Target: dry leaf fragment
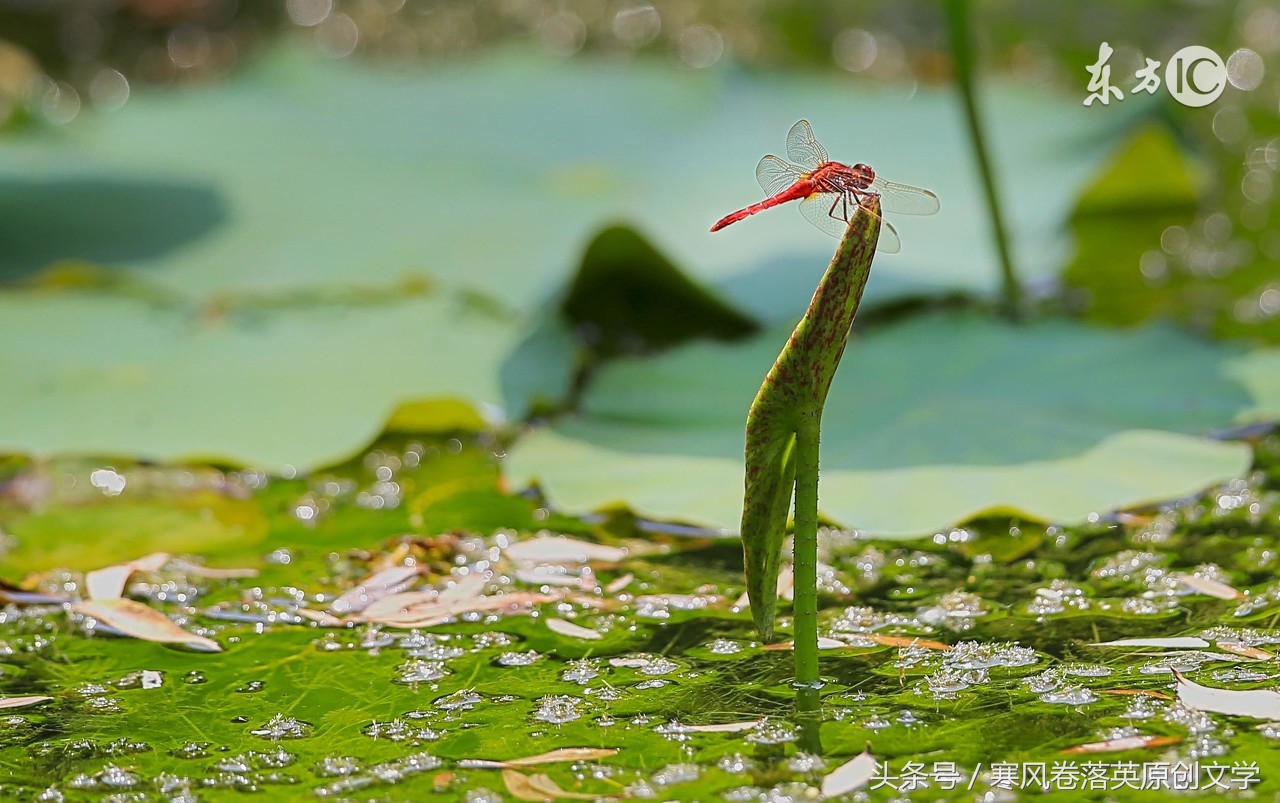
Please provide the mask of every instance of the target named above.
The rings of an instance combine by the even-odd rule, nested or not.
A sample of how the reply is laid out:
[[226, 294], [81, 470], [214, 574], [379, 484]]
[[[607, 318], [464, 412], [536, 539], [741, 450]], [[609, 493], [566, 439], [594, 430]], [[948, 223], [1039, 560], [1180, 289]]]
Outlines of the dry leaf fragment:
[[[776, 593], [778, 597], [790, 601], [794, 600], [794, 569], [792, 564], [787, 564], [780, 569], [776, 585]], [[744, 592], [735, 602], [733, 607], [743, 608], [749, 605], [750, 599], [748, 592]]]
[[914, 637], [893, 636], [873, 633], [865, 636], [878, 644], [895, 647], [916, 647], [942, 651], [950, 650], [951, 646], [941, 642]]
[[629, 572], [616, 578], [604, 587], [605, 594], [615, 594], [626, 588], [634, 579], [634, 575]]
[[611, 658], [609, 661], [610, 666], [621, 668], [638, 668], [648, 666], [652, 661], [652, 657], [644, 655], [634, 655], [632, 656], [624, 656]]
[[66, 594], [51, 594], [34, 591], [28, 591], [20, 586], [0, 579], [0, 602], [9, 603], [17, 605], [58, 605], [72, 601], [71, 597]]
[[792, 565], [787, 565], [780, 571], [777, 583], [776, 590], [779, 597], [790, 602], [794, 600], [795, 581], [794, 568]]
[[597, 801], [603, 799], [608, 799], [608, 796], [592, 793], [569, 792], [563, 789], [552, 779], [546, 774], [539, 773], [529, 776], [528, 780], [531, 788], [536, 792], [545, 794], [555, 799], [582, 800]]
[[615, 755], [620, 751], [616, 748], [562, 748], [532, 756], [508, 760], [466, 759], [459, 761], [459, 766], [470, 768], [507, 768], [524, 767], [552, 763], [597, 760]]
[[554, 799], [551, 795], [537, 790], [533, 787], [528, 776], [516, 770], [507, 768], [503, 770], [502, 777], [507, 790], [516, 799], [526, 801], [536, 801], [540, 803], [545, 803]]
[[118, 599], [122, 596], [128, 579], [135, 572], [156, 572], [170, 560], [169, 553], [156, 552], [126, 563], [109, 566], [88, 572], [84, 578], [86, 593], [89, 599], [106, 600]]
[[215, 641], [184, 630], [163, 614], [141, 603], [127, 599], [85, 600], [72, 606], [72, 610], [95, 619], [107, 626], [128, 636], [152, 642], [178, 644], [207, 652], [219, 652], [223, 650]]
[[682, 725], [681, 732], [716, 733], [735, 733], [742, 732], [753, 729], [760, 724], [761, 720], [751, 720], [738, 722], [698, 725]]
[[1108, 647], [1147, 647], [1181, 649], [1196, 649], [1209, 647], [1210, 643], [1202, 638], [1194, 637], [1171, 637], [1169, 638], [1140, 638], [1124, 639], [1090, 644], [1089, 646]]
[[821, 786], [821, 795], [826, 798], [836, 797], [867, 785], [874, 776], [878, 764], [868, 750], [865, 751], [839, 767], [824, 777]]
[[617, 563], [628, 557], [630, 551], [625, 548], [597, 544], [561, 536], [553, 536], [541, 535], [509, 545], [504, 551], [505, 556], [514, 561], [527, 564], [559, 564], [568, 565], [592, 562]]
[[179, 558], [173, 560], [173, 566], [184, 573], [209, 579], [242, 579], [256, 577], [259, 570], [252, 568], [216, 568]]
[[666, 593], [664, 594], [641, 595], [635, 598], [636, 604], [656, 604], [663, 605], [680, 610], [698, 610], [717, 605], [722, 599], [718, 596], [713, 594], [686, 594]]
[[1139, 735], [1105, 741], [1082, 744], [1062, 751], [1069, 754], [1086, 754], [1118, 752], [1155, 747], [1161, 747], [1176, 744], [1182, 742], [1182, 737], [1178, 736]]
[[345, 625], [345, 620], [324, 611], [319, 611], [303, 608], [297, 608], [296, 613], [300, 616], [316, 623], [324, 627], [339, 627]]
[[376, 622], [382, 619], [401, 614], [405, 611], [418, 606], [437, 603], [439, 592], [433, 589], [420, 591], [402, 592], [387, 596], [372, 602], [356, 614], [355, 618], [367, 621]]
[[1177, 681], [1177, 700], [1185, 706], [1193, 709], [1268, 720], [1280, 719], [1280, 692], [1269, 689], [1245, 690], [1233, 690], [1202, 686], [1186, 678], [1182, 673], [1174, 671]]
[[580, 587], [583, 582], [583, 577], [577, 574], [564, 571], [562, 567], [550, 564], [536, 567], [516, 569], [514, 576], [521, 582], [532, 585], [547, 585], [561, 587]]
[[1215, 644], [1221, 650], [1256, 660], [1271, 660], [1275, 658], [1275, 655], [1259, 648], [1234, 642], [1220, 641]]
[[478, 598], [482, 595], [485, 588], [492, 577], [492, 571], [468, 573], [454, 580], [439, 591], [438, 603], [451, 603]]
[[1163, 692], [1152, 690], [1130, 689], [1110, 689], [1106, 690], [1100, 690], [1100, 693], [1104, 694], [1124, 696], [1147, 696], [1164, 700], [1173, 700], [1172, 696]]
[[418, 566], [392, 566], [365, 578], [341, 595], [330, 607], [330, 611], [336, 614], [348, 614], [361, 611], [377, 600], [402, 591], [419, 576]]
[[1223, 600], [1237, 600], [1244, 597], [1243, 593], [1231, 586], [1219, 581], [1186, 573], [1178, 573], [1173, 576], [1189, 588], [1197, 592]]
[[0, 697], [0, 709], [5, 709], [23, 707], [47, 701], [54, 699], [49, 696], [16, 696], [14, 697]]
[[1115, 518], [1117, 522], [1129, 526], [1140, 526], [1148, 523], [1153, 520], [1153, 516], [1145, 514], [1139, 514], [1131, 512], [1121, 511], [1115, 514]]
[[[835, 639], [821, 636], [818, 640], [818, 648], [821, 650], [845, 648], [852, 646], [845, 642]], [[794, 649], [794, 642], [792, 641], [764, 645], [761, 649], [771, 651], [785, 651]]]
[[560, 635], [587, 640], [598, 640], [604, 637], [598, 631], [575, 624], [559, 618], [551, 618], [546, 620], [547, 628]]
[[[361, 620], [399, 628], [413, 628], [428, 627], [446, 623], [463, 613], [472, 612], [498, 612], [508, 614], [524, 613], [536, 606], [558, 598], [551, 595], [528, 592], [518, 592], [441, 602], [433, 596], [424, 601], [420, 598], [402, 605], [397, 605], [394, 610], [383, 610], [383, 603], [390, 603], [394, 598], [388, 598], [372, 605], [356, 617]], [[408, 597], [422, 592], [408, 592], [395, 597]], [[373, 615], [376, 607], [379, 615]]]

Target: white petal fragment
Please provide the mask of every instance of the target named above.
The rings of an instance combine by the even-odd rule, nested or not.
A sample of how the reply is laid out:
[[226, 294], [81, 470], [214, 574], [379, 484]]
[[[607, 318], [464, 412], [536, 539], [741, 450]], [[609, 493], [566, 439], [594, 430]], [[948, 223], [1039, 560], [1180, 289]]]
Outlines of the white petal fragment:
[[1180, 573], [1173, 576], [1193, 591], [1220, 599], [1234, 601], [1244, 597], [1244, 593], [1231, 586], [1216, 580], [1185, 573]]
[[85, 576], [86, 595], [91, 599], [104, 600], [118, 599], [122, 596], [128, 579], [135, 572], [156, 572], [170, 560], [169, 553], [156, 552], [125, 563], [106, 567], [88, 572]]
[[1089, 754], [1118, 752], [1166, 746], [1182, 742], [1182, 736], [1166, 736], [1145, 734], [1114, 739], [1106, 741], [1082, 744], [1062, 751], [1071, 754]]
[[588, 640], [598, 640], [603, 638], [602, 634], [595, 630], [581, 626], [559, 618], [551, 618], [546, 620], [547, 628], [558, 634], [573, 638]]
[[54, 699], [49, 696], [16, 696], [14, 697], [0, 697], [0, 709], [5, 709], [23, 707], [47, 701]]
[[1144, 647], [1178, 649], [1200, 649], [1209, 647], [1210, 643], [1202, 638], [1194, 637], [1170, 637], [1168, 638], [1142, 638], [1124, 639], [1090, 644], [1089, 646], [1102, 647]]
[[714, 733], [735, 733], [747, 731], [753, 729], [760, 724], [761, 720], [746, 721], [714, 724], [694, 725], [686, 725], [681, 728], [681, 732]]
[[615, 755], [620, 751], [616, 748], [562, 748], [536, 755], [508, 760], [464, 759], [459, 762], [459, 766], [470, 768], [502, 768], [523, 767], [554, 763], [597, 760]]
[[207, 652], [219, 652], [223, 649], [213, 640], [185, 631], [162, 613], [134, 600], [124, 599], [109, 599], [105, 600], [86, 600], [71, 607], [73, 611], [93, 618], [126, 635], [151, 642], [179, 644]]
[[874, 776], [878, 764], [869, 751], [865, 751], [836, 769], [824, 777], [821, 787], [821, 795], [826, 798], [837, 797], [846, 793], [866, 786]]
[[1182, 705], [1197, 710], [1268, 720], [1280, 719], [1280, 692], [1269, 689], [1245, 690], [1234, 690], [1206, 687], [1189, 680], [1183, 674], [1174, 672], [1178, 679], [1177, 698]]
[[519, 541], [507, 547], [504, 553], [506, 557], [519, 563], [530, 564], [559, 564], [568, 565], [592, 562], [616, 563], [625, 559], [631, 553], [625, 548], [597, 544], [561, 536], [542, 535], [530, 539]]

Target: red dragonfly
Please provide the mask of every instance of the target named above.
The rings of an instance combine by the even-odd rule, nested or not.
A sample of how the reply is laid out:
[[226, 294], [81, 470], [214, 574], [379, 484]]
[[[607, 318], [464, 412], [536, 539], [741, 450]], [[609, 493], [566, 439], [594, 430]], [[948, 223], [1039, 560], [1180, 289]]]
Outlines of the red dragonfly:
[[[852, 166], [830, 160], [825, 149], [817, 140], [807, 120], [800, 120], [790, 130], [787, 137], [787, 153], [791, 163], [773, 155], [764, 156], [756, 167], [756, 177], [768, 198], [724, 217], [710, 228], [714, 232], [756, 213], [800, 198], [799, 208], [802, 214], [819, 229], [835, 237], [842, 237], [846, 231], [849, 217], [863, 197], [879, 195], [882, 211], [899, 214], [930, 215], [939, 211], [940, 202], [932, 191], [880, 179], [869, 165], [859, 163]], [[877, 250], [895, 254], [901, 247], [901, 241], [893, 226], [883, 219]]]

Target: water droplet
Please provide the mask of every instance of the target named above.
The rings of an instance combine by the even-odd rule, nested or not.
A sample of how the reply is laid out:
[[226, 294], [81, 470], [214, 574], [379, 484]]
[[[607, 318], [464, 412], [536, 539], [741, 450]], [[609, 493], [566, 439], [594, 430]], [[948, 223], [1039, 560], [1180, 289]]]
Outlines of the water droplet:
[[339, 757], [326, 757], [317, 764], [314, 770], [316, 775], [324, 777], [333, 777], [350, 776], [360, 771], [363, 765], [358, 758], [347, 756]]
[[721, 757], [718, 761], [716, 766], [723, 771], [732, 774], [745, 774], [754, 770], [756, 765], [753, 760], [739, 753], [735, 753]]
[[1096, 701], [1098, 697], [1094, 692], [1081, 686], [1067, 686], [1040, 695], [1039, 699], [1043, 702], [1052, 704], [1083, 705]]
[[250, 731], [251, 734], [262, 738], [274, 740], [304, 738], [309, 735], [312, 726], [308, 723], [278, 713], [269, 720], [264, 726]]
[[714, 654], [721, 655], [730, 655], [738, 653], [742, 650], [742, 646], [740, 642], [731, 639], [723, 638], [718, 638], [707, 644], [708, 650]]
[[678, 784], [696, 781], [701, 776], [701, 769], [698, 764], [688, 763], [679, 763], [677, 764], [669, 764], [653, 774], [651, 781], [653, 785], [664, 788]]
[[1102, 677], [1107, 677], [1113, 673], [1112, 668], [1101, 665], [1077, 663], [1064, 665], [1060, 668], [1063, 674], [1072, 676], [1093, 678]]
[[766, 719], [762, 721], [743, 738], [747, 741], [756, 744], [769, 745], [783, 744], [796, 741], [799, 736], [798, 731], [791, 724]]
[[585, 685], [600, 675], [599, 661], [591, 659], [582, 659], [569, 662], [561, 677], [564, 681]]
[[614, 34], [621, 42], [632, 47], [641, 47], [650, 43], [658, 36], [661, 28], [661, 19], [657, 10], [651, 3], [638, 3], [625, 6], [615, 14], [612, 27]]
[[209, 749], [212, 745], [208, 742], [187, 742], [172, 752], [172, 755], [178, 758], [187, 759], [204, 758], [210, 756]]
[[540, 700], [538, 707], [533, 714], [533, 719], [554, 724], [562, 724], [579, 719], [582, 715], [581, 707], [585, 701], [575, 697], [564, 695], [545, 696]]
[[450, 672], [443, 662], [414, 659], [398, 666], [395, 682], [405, 684], [430, 683], [446, 677]]
[[956, 590], [943, 595], [931, 606], [918, 609], [916, 613], [920, 621], [928, 625], [943, 626], [957, 632], [965, 632], [973, 628], [975, 619], [986, 615], [985, 603], [977, 594]]
[[151, 750], [151, 746], [145, 742], [132, 740], [127, 737], [120, 737], [108, 743], [103, 749], [103, 753], [110, 756], [117, 756], [132, 755], [147, 752]]
[[717, 63], [723, 55], [725, 49], [723, 37], [717, 29], [709, 25], [699, 24], [686, 28], [680, 35], [677, 42], [677, 52], [684, 63], [696, 69], [706, 69]]
[[806, 774], [819, 772], [826, 768], [826, 762], [819, 756], [802, 751], [798, 751], [786, 761], [786, 768], [797, 774]]
[[364, 734], [375, 739], [384, 739], [394, 742], [410, 742], [417, 743], [435, 741], [441, 738], [442, 734], [438, 731], [428, 727], [421, 727], [399, 718], [384, 722], [374, 721], [363, 730]]
[[952, 667], [945, 667], [936, 673], [928, 676], [923, 680], [928, 690], [933, 696], [945, 699], [970, 687], [973, 683], [971, 671]]
[[542, 655], [533, 649], [526, 652], [506, 652], [498, 656], [497, 662], [499, 666], [531, 666], [542, 660]]
[[140, 783], [141, 777], [136, 773], [114, 765], [108, 764], [96, 776], [97, 781], [101, 786], [113, 789], [131, 789]]
[[467, 711], [471, 710], [484, 699], [482, 695], [472, 690], [459, 690], [459, 691], [436, 700], [433, 704], [436, 708], [447, 711]]
[[1261, 83], [1266, 70], [1263, 60], [1259, 54], [1247, 48], [1236, 49], [1229, 57], [1226, 66], [1228, 79], [1233, 86], [1244, 91], [1256, 89]]
[[94, 697], [87, 700], [85, 704], [85, 708], [88, 712], [98, 714], [114, 714], [121, 713], [123, 709], [119, 702], [115, 699], [110, 697]]

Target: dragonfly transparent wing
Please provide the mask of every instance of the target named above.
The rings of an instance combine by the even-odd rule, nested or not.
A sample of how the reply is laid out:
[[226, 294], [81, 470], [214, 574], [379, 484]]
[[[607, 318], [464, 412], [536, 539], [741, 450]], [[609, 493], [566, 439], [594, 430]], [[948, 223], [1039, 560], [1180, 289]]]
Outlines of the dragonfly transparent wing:
[[817, 140], [808, 121], [802, 119], [791, 128], [787, 136], [787, 154], [789, 159], [797, 164], [811, 170], [830, 160], [826, 151]]
[[[799, 210], [814, 226], [833, 237], [843, 238], [848, 226], [847, 217], [855, 211], [857, 201], [844, 193], [816, 193], [799, 202]], [[901, 241], [894, 227], [882, 217], [877, 251], [884, 253], [898, 253], [901, 249]]]
[[805, 177], [808, 171], [796, 165], [791, 164], [774, 155], [767, 155], [761, 159], [756, 168], [756, 178], [767, 197], [773, 196]]
[[917, 215], [931, 215], [939, 212], [940, 204], [938, 197], [931, 191], [908, 185], [883, 180], [876, 178], [871, 185], [871, 190], [880, 195], [882, 208], [885, 212], [896, 214]]

